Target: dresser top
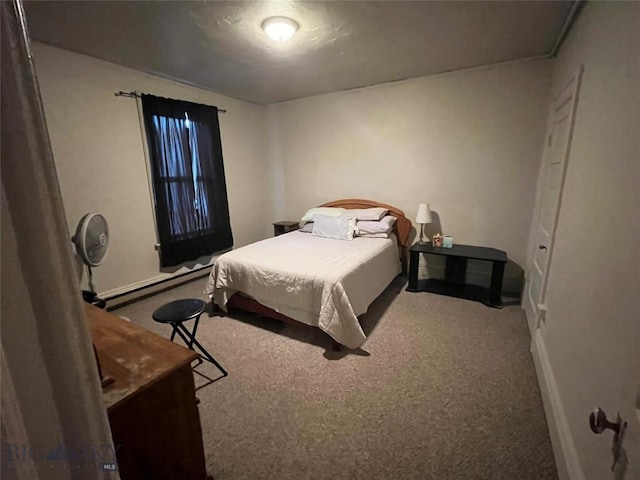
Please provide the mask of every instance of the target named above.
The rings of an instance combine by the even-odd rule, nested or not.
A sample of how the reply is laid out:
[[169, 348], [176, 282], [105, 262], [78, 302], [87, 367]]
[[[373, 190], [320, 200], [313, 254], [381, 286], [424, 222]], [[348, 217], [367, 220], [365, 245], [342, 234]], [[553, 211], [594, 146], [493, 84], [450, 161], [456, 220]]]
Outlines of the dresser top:
[[128, 322], [106, 311], [86, 303], [86, 310], [91, 334], [104, 377], [112, 377], [116, 381], [102, 391], [105, 407], [109, 409], [153, 383], [165, 377], [173, 371], [197, 359], [198, 355], [194, 351], [190, 350], [148, 330]]

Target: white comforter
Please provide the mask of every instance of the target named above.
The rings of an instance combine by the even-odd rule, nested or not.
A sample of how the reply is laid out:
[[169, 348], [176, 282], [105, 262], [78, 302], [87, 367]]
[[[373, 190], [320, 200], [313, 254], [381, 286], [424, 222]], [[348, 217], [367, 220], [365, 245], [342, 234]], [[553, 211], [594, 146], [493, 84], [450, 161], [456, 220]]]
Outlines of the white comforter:
[[341, 344], [353, 349], [358, 348], [367, 339], [356, 317], [366, 312], [371, 303], [401, 271], [396, 238], [365, 238], [357, 237], [351, 241], [324, 238], [296, 231], [254, 243], [221, 255], [216, 261], [207, 283], [205, 293], [212, 295], [215, 303], [224, 309], [230, 296], [239, 291], [268, 307], [305, 324], [317, 326]]

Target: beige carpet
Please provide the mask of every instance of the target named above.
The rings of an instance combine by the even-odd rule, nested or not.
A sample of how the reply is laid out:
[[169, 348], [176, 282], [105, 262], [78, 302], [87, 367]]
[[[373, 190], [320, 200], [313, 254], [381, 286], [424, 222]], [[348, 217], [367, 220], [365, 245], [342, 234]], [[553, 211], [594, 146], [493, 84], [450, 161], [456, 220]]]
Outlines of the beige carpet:
[[[523, 311], [517, 305], [495, 310], [474, 302], [425, 293], [404, 292], [406, 278], [400, 277], [374, 303], [361, 321], [369, 339], [358, 352], [332, 352], [330, 340], [320, 331], [290, 326], [245, 314], [228, 317], [202, 317], [197, 338], [229, 372], [228, 376], [197, 390], [208, 470], [217, 480], [254, 479], [509, 479], [557, 479], [556, 469], [529, 347], [530, 340]], [[167, 301], [188, 297], [203, 298], [203, 278], [113, 311], [166, 336], [170, 329], [151, 320], [153, 310]], [[220, 376], [214, 367], [206, 363], [197, 369], [211, 378]], [[206, 380], [196, 374], [197, 386]]]

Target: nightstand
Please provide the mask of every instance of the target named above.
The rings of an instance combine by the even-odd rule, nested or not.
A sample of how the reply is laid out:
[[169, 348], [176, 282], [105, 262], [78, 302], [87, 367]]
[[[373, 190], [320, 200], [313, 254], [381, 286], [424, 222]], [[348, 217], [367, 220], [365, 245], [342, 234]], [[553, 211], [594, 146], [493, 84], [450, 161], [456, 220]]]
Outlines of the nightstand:
[[[505, 264], [509, 261], [504, 251], [491, 248], [454, 244], [452, 248], [434, 247], [430, 244], [415, 243], [410, 249], [409, 275], [407, 291], [414, 292], [428, 292], [475, 300], [495, 308], [502, 308], [501, 293]], [[420, 254], [426, 254], [446, 256], [445, 279], [418, 279], [418, 264]], [[467, 259], [487, 261], [492, 263], [492, 271], [489, 289], [465, 283]]]
[[273, 223], [274, 231], [274, 236], [276, 236], [293, 231], [297, 230], [299, 227], [299, 223], [290, 221], [281, 221]]

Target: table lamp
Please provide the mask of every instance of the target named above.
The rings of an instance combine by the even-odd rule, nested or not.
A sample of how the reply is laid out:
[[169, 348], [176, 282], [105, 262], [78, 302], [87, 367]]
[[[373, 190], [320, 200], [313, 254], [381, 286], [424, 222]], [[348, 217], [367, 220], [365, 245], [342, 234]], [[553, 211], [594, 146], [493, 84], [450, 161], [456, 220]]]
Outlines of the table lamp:
[[430, 208], [428, 203], [420, 203], [418, 209], [416, 219], [416, 223], [421, 224], [421, 230], [419, 244], [426, 244], [429, 240], [424, 235], [424, 225], [432, 222], [432, 218]]

